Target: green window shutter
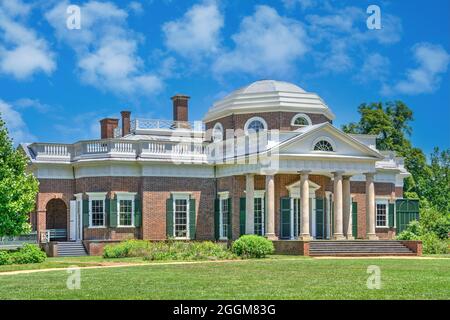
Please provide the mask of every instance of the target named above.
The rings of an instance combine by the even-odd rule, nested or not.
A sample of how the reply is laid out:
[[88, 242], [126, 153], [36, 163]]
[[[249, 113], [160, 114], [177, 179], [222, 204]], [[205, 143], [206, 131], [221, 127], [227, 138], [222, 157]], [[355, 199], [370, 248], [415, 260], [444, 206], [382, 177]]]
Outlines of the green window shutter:
[[316, 198], [316, 236], [319, 240], [324, 238], [324, 199], [320, 198]]
[[228, 201], [228, 239], [231, 240], [232, 240], [232, 198], [229, 198]]
[[114, 228], [117, 227], [117, 214], [118, 216], [117, 207], [117, 199], [110, 199], [109, 202], [110, 202], [109, 207], [109, 226]]
[[335, 234], [334, 233], [334, 201], [331, 201], [331, 235]]
[[174, 215], [173, 208], [173, 200], [174, 199], [170, 198], [166, 200], [166, 234], [167, 238], [171, 238], [174, 237], [173, 228], [173, 213]]
[[393, 203], [389, 203], [388, 219], [389, 227], [394, 227], [394, 220], [395, 204]]
[[244, 197], [242, 198], [240, 198], [240, 235], [244, 235], [245, 234], [246, 226], [246, 198]]
[[196, 237], [196, 212], [195, 199], [190, 199], [189, 202], [190, 203], [189, 206], [190, 210], [189, 215], [189, 231], [190, 239], [195, 239]]
[[354, 238], [357, 238], [357, 229], [358, 229], [357, 225], [358, 221], [357, 216], [358, 209], [357, 208], [357, 202], [352, 202], [352, 234]]
[[137, 195], [135, 199], [134, 206], [135, 211], [134, 214], [134, 223], [135, 227], [141, 227], [142, 223], [142, 208], [141, 201]]
[[220, 236], [220, 199], [216, 198], [214, 202], [214, 223], [215, 239], [218, 240]]
[[105, 213], [104, 217], [105, 221], [104, 220], [105, 226], [107, 226], [109, 225], [109, 219], [110, 207], [110, 203], [109, 199], [106, 198], [105, 201]]
[[83, 227], [89, 227], [89, 200], [84, 200], [82, 201], [83, 211]]
[[291, 199], [288, 197], [284, 197], [280, 199], [280, 206], [281, 210], [280, 219], [280, 234], [281, 238], [289, 238], [290, 236], [291, 221], [290, 217], [291, 213], [291, 207], [290, 209]]

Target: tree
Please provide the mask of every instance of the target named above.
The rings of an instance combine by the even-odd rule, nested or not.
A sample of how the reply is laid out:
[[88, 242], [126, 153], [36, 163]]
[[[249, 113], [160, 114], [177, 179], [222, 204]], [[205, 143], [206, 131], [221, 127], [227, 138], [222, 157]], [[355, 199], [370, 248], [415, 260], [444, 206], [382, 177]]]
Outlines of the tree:
[[378, 135], [377, 142], [377, 148], [380, 150], [392, 150], [405, 159], [405, 166], [412, 176], [406, 179], [404, 188], [405, 192], [405, 196], [412, 195], [418, 197], [425, 206], [432, 206], [439, 210], [442, 214], [446, 215], [450, 214], [450, 174], [450, 149], [440, 152], [437, 147], [431, 156], [430, 164], [427, 163], [426, 156], [420, 148], [413, 147], [408, 137], [412, 134], [412, 129], [410, 123], [413, 119], [413, 112], [407, 105], [400, 101], [394, 102], [388, 102], [384, 104], [380, 102], [368, 104], [364, 103], [359, 106], [358, 111], [361, 117], [358, 123], [351, 123], [343, 126], [343, 131], [348, 133], [369, 134], [373, 134]]
[[11, 139], [9, 138], [5, 123], [1, 118], [0, 113], [0, 236], [13, 236], [25, 233], [30, 229], [28, 221], [28, 215], [34, 209], [36, 196], [38, 189], [38, 183], [35, 177], [31, 174], [26, 172], [27, 164], [27, 157], [19, 150], [14, 148]]

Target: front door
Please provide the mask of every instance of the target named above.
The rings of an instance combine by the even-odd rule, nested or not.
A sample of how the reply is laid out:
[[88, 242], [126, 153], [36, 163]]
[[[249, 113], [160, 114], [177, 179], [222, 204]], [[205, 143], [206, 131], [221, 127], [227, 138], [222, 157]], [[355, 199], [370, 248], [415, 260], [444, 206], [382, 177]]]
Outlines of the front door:
[[82, 240], [82, 232], [83, 228], [82, 223], [82, 201], [80, 200], [71, 200], [70, 203], [70, 240], [73, 241], [77, 241]]

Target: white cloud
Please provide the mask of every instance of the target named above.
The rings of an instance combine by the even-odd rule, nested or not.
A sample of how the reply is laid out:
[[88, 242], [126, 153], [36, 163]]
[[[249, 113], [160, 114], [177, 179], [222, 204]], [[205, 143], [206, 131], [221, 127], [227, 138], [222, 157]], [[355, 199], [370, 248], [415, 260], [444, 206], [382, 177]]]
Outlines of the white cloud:
[[224, 24], [224, 19], [218, 8], [216, 1], [211, 0], [192, 6], [181, 19], [165, 23], [162, 28], [165, 36], [165, 43], [168, 48], [183, 56], [196, 57], [203, 55], [208, 55], [217, 52], [219, 45], [219, 33]]
[[41, 113], [46, 113], [52, 110], [53, 108], [53, 110], [55, 109], [46, 104], [42, 103], [37, 99], [24, 98], [20, 98], [22, 99], [19, 99], [13, 103], [18, 109], [27, 109], [31, 108], [36, 110]]
[[45, 39], [38, 37], [33, 29], [26, 25], [26, 19], [31, 9], [31, 7], [18, 0], [2, 0], [0, 3], [0, 73], [11, 75], [16, 78], [21, 80], [29, 77], [36, 73], [41, 72], [48, 74], [52, 73], [56, 68], [56, 64], [54, 60], [54, 54], [49, 48]]
[[128, 5], [129, 10], [134, 13], [137, 14], [142, 14], [144, 11], [143, 7], [141, 3], [136, 1], [131, 1]]
[[[286, 8], [291, 9], [292, 9], [298, 6], [303, 10], [309, 9], [317, 6], [318, 5], [318, 1], [316, 0], [282, 0], [283, 3]], [[324, 0], [320, 0], [322, 1]]]
[[440, 87], [441, 77], [445, 72], [446, 74], [450, 60], [450, 55], [442, 46], [429, 43], [417, 43], [412, 49], [413, 56], [417, 64], [416, 68], [407, 69], [405, 79], [399, 81], [392, 86], [385, 85], [381, 92], [387, 95], [400, 94], [406, 94], [411, 95], [429, 93], [436, 91]]
[[7, 130], [8, 128], [10, 138], [12, 138], [15, 145], [20, 143], [34, 141], [35, 137], [30, 133], [20, 113], [14, 109], [12, 105], [0, 99], [0, 116], [6, 124]]
[[374, 54], [369, 54], [366, 58], [360, 71], [354, 78], [358, 81], [362, 83], [367, 83], [373, 80], [383, 82], [386, 80], [389, 73], [390, 65], [390, 60], [386, 57], [385, 57], [378, 53], [372, 53]]
[[280, 16], [273, 8], [266, 6], [257, 6], [254, 14], [243, 19], [241, 23], [239, 32], [231, 36], [235, 44], [234, 49], [219, 56], [213, 67], [214, 71], [219, 75], [232, 72], [241, 72], [263, 76], [285, 76], [294, 71], [296, 60], [300, 58], [308, 51], [307, 38], [304, 30], [301, 24], [297, 21]]
[[128, 15], [126, 11], [119, 8], [114, 3], [92, 1], [86, 2], [81, 8], [81, 30], [67, 30], [65, 21], [68, 2], [64, 1], [58, 4], [46, 14], [46, 18], [54, 28], [58, 38], [70, 46], [76, 52], [78, 72], [83, 83], [114, 92], [112, 93], [131, 95], [135, 94], [144, 95], [150, 95], [160, 91], [163, 85], [161, 78], [146, 69], [145, 64], [138, 54], [138, 45], [144, 39], [142, 35], [136, 33], [128, 27], [127, 22]]

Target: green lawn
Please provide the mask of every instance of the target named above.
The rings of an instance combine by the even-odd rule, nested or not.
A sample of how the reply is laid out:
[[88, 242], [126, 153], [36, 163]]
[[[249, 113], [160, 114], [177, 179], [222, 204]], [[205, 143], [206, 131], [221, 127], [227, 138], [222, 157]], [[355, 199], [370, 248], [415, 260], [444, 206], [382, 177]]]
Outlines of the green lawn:
[[[67, 274], [65, 270], [25, 274], [0, 276], [0, 299], [230, 299], [450, 299], [450, 259], [316, 259], [301, 257], [283, 257], [277, 256], [270, 259], [178, 265], [147, 264], [142, 266], [81, 270], [81, 290], [70, 290], [66, 288]], [[368, 290], [366, 284], [368, 276], [366, 272], [369, 265], [378, 265], [381, 270], [382, 289], [377, 290]], [[102, 258], [84, 258], [91, 262]], [[80, 258], [72, 258], [72, 262]]]

